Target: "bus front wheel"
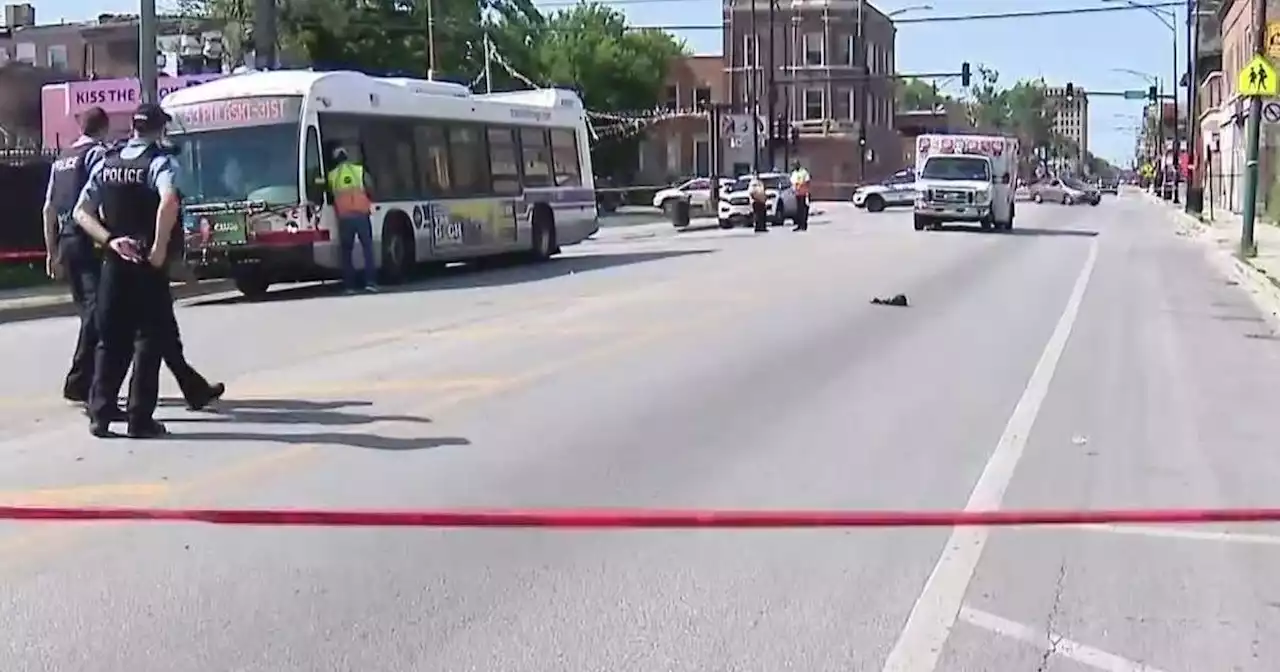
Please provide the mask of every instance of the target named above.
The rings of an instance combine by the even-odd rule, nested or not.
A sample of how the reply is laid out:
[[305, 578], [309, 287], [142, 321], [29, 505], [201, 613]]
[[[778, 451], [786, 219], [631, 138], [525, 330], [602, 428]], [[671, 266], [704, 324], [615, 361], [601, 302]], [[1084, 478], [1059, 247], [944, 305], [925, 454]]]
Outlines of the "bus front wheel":
[[257, 274], [244, 274], [235, 276], [233, 280], [235, 286], [238, 291], [247, 298], [254, 299], [265, 295], [269, 289], [270, 283], [265, 277]]
[[383, 282], [390, 285], [405, 283], [411, 276], [415, 261], [415, 254], [413, 231], [406, 218], [395, 218], [384, 225], [381, 248], [382, 256], [381, 273]]

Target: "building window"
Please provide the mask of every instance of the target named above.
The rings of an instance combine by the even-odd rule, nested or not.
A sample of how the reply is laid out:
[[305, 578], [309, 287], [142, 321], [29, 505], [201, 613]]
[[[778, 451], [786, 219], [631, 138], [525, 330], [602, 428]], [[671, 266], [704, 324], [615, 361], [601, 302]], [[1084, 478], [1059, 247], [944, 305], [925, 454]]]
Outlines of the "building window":
[[857, 96], [856, 89], [851, 89], [847, 92], [848, 108], [848, 119], [855, 122], [857, 118]]
[[821, 89], [806, 89], [803, 94], [804, 119], [809, 120], [825, 119], [825, 108], [824, 91]]
[[15, 61], [34, 66], [37, 65], [37, 56], [35, 43], [29, 42], [16, 43], [16, 52]]
[[666, 92], [665, 105], [666, 109], [673, 111], [679, 109], [679, 90], [677, 86], [666, 86]]
[[759, 39], [758, 35], [743, 35], [743, 66], [749, 68], [754, 68], [759, 67], [759, 57], [758, 53]]
[[806, 66], [819, 66], [824, 64], [823, 34], [820, 32], [811, 32], [803, 34], [803, 49]]
[[67, 45], [48, 45], [46, 55], [47, 66], [52, 69], [62, 71], [67, 70], [69, 65], [68, 60], [68, 54]]
[[681, 149], [679, 137], [671, 137], [667, 139], [666, 154], [667, 171], [671, 175], [678, 175], [681, 171]]
[[851, 67], [857, 64], [856, 52], [857, 44], [856, 36], [851, 34], [846, 36], [845, 45], [844, 64]]
[[711, 102], [711, 91], [709, 87], [699, 87], [694, 89], [694, 107], [700, 110], [708, 108]]

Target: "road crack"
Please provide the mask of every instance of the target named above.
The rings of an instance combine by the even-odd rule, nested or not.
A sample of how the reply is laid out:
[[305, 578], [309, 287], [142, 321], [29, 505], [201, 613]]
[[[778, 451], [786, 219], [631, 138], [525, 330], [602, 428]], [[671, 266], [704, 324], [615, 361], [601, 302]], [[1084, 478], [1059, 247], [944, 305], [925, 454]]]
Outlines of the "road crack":
[[1064, 637], [1057, 630], [1057, 620], [1060, 614], [1061, 601], [1064, 590], [1066, 575], [1065, 557], [1060, 563], [1051, 604], [1045, 623], [1045, 635], [1047, 644], [1035, 672], [1046, 672], [1050, 661], [1058, 652]]

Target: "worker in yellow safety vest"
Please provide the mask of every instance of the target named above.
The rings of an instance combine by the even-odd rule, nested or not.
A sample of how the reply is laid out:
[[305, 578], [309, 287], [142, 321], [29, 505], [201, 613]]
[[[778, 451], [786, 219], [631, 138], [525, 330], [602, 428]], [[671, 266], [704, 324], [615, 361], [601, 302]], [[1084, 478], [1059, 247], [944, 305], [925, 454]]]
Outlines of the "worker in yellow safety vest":
[[796, 211], [794, 219], [795, 224], [794, 231], [806, 231], [808, 227], [810, 176], [809, 172], [797, 161], [793, 165], [793, 169], [790, 175], [790, 180], [796, 200]]
[[371, 181], [363, 166], [357, 161], [350, 158], [346, 149], [336, 145], [331, 151], [332, 167], [327, 174], [327, 185], [332, 196], [338, 222], [342, 275], [345, 288], [348, 293], [353, 293], [362, 288], [358, 284], [352, 257], [356, 240], [360, 243], [362, 254], [363, 290], [369, 292], [377, 292], [376, 273], [372, 244], [371, 199], [369, 195], [372, 186]]

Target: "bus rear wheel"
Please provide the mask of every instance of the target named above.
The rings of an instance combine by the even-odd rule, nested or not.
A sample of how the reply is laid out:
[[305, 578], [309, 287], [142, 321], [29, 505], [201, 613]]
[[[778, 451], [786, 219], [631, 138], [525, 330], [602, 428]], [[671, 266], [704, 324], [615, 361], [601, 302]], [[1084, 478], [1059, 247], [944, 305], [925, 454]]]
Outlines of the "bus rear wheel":
[[558, 252], [554, 219], [549, 207], [541, 206], [535, 206], [532, 216], [532, 258], [536, 261], [547, 261]]

